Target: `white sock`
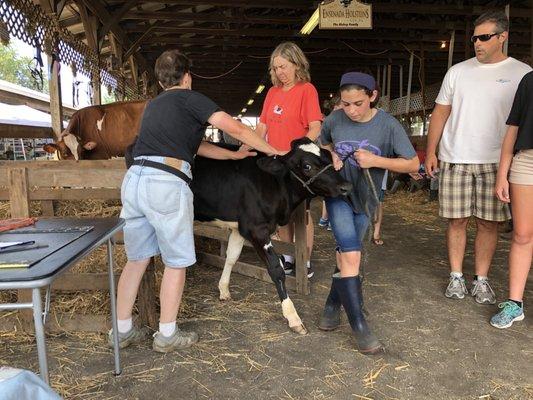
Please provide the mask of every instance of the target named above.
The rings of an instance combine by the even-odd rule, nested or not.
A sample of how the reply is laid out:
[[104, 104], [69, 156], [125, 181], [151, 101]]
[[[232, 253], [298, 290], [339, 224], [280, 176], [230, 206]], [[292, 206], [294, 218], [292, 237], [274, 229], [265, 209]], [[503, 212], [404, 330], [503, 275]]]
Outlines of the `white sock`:
[[460, 278], [463, 276], [462, 272], [451, 272], [450, 275], [451, 277], [455, 277]]
[[118, 332], [121, 333], [125, 333], [129, 332], [132, 328], [133, 326], [132, 322], [132, 318], [131, 317], [128, 319], [122, 320], [118, 319], [117, 321], [118, 325]]
[[306, 263], [306, 267], [309, 268], [310, 268], [310, 261], [309, 259]]
[[488, 280], [488, 277], [486, 276], [479, 276], [478, 274], [477, 279], [478, 281], [487, 280]]
[[176, 321], [172, 321], [174, 322], [164, 323], [159, 322], [159, 331], [163, 336], [168, 337], [172, 336], [174, 333], [176, 329]]
[[283, 256], [285, 261], [290, 263], [294, 263], [294, 257], [291, 255], [287, 255], [283, 254]]

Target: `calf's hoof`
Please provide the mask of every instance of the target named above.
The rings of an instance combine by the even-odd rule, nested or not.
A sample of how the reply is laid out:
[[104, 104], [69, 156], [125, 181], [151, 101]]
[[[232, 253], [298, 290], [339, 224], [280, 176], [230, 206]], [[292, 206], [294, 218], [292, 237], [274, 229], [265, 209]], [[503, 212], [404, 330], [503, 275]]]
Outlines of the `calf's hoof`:
[[290, 326], [290, 329], [295, 332], [301, 335], [307, 335], [308, 333], [308, 331], [302, 322], [301, 324], [294, 326]]
[[222, 294], [222, 292], [219, 296], [220, 301], [228, 301], [232, 300], [231, 295], [229, 293], [225, 294]]

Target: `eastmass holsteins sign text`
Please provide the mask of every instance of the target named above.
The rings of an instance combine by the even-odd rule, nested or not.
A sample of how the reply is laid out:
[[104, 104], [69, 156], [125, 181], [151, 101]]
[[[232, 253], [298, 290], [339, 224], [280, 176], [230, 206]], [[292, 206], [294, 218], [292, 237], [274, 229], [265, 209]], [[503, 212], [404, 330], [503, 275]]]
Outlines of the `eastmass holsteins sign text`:
[[319, 6], [319, 12], [320, 16], [319, 21], [319, 29], [372, 29], [372, 6], [369, 4], [365, 4], [355, 0], [325, 0]]

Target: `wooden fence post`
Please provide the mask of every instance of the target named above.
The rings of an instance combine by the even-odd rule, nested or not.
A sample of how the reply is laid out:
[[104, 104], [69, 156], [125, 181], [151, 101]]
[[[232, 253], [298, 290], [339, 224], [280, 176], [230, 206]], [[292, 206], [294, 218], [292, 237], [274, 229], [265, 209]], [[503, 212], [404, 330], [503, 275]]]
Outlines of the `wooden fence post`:
[[155, 267], [154, 258], [152, 257], [141, 282], [138, 294], [138, 299], [139, 321], [142, 326], [147, 326], [154, 330], [158, 331], [158, 319], [156, 313], [155, 272]]
[[309, 294], [309, 290], [307, 274], [307, 268], [306, 264], [308, 259], [307, 241], [306, 226], [306, 222], [310, 222], [307, 217], [306, 205], [305, 202], [296, 208], [294, 222], [295, 220], [295, 256], [296, 278], [296, 289], [297, 293], [306, 295]]
[[43, 200], [39, 203], [41, 203], [42, 216], [49, 217], [53, 217], [54, 215], [54, 201], [52, 200]]
[[28, 174], [26, 168], [10, 168], [8, 171], [8, 176], [10, 199], [11, 218], [25, 218], [30, 216], [30, 211], [28, 187]]
[[[25, 218], [30, 216], [30, 208], [28, 186], [28, 172], [26, 168], [9, 168], [8, 172], [11, 218]], [[33, 314], [31, 310], [25, 309], [20, 311], [20, 318], [23, 331], [31, 331]], [[17, 290], [17, 297], [19, 302], [32, 302], [32, 290]]]

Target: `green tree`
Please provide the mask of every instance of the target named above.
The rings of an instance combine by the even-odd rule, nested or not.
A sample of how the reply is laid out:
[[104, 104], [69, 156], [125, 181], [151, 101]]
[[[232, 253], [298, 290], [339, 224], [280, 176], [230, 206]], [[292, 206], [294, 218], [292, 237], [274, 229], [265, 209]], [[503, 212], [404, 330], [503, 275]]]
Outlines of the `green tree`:
[[101, 95], [102, 101], [101, 99], [102, 104], [106, 104], [115, 102], [117, 101], [115, 96], [113, 92], [110, 93], [112, 94], [109, 94], [107, 89], [103, 84], [101, 87]]
[[32, 58], [18, 55], [16, 51], [9, 45], [7, 46], [0, 44], [0, 79], [26, 87], [31, 89], [40, 91], [44, 93], [49, 93], [46, 74], [46, 71], [43, 67], [43, 87], [39, 89], [40, 81], [38, 81], [32, 77], [30, 66], [35, 66], [35, 62]]

